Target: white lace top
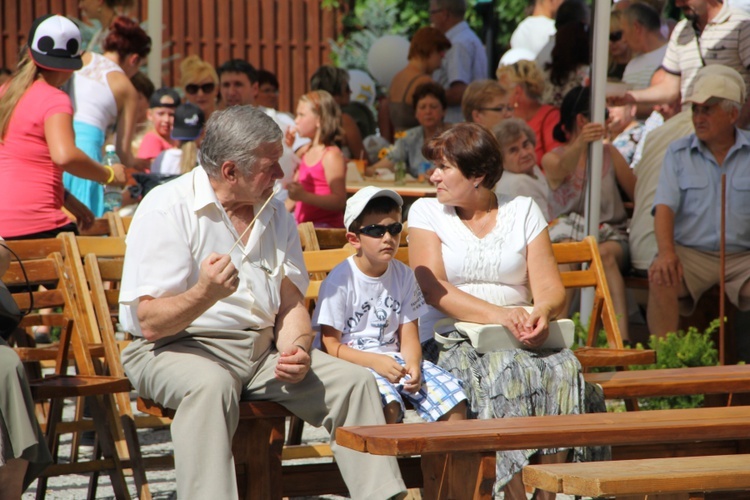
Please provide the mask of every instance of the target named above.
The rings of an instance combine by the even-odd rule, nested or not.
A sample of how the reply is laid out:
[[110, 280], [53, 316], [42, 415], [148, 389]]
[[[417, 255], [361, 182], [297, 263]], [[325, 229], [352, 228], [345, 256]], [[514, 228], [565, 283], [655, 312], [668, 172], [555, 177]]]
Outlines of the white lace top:
[[[435, 198], [424, 198], [415, 202], [409, 210], [408, 223], [410, 229], [417, 228], [435, 232], [442, 242], [441, 249], [446, 275], [449, 282], [463, 291], [497, 305], [530, 305], [531, 301], [526, 262], [526, 247], [548, 224], [540, 209], [531, 198], [498, 195], [498, 209], [496, 225], [489, 234], [480, 239], [475, 236], [458, 217], [454, 207], [441, 205]], [[445, 315], [429, 306], [429, 310], [420, 320], [420, 341], [424, 342], [433, 337], [433, 324]]]

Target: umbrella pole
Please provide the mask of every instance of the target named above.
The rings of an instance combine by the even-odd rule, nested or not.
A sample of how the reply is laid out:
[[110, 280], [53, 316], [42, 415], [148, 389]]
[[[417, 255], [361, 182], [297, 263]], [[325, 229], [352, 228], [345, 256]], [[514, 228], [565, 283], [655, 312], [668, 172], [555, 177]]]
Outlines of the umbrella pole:
[[721, 207], [719, 263], [720, 268], [719, 295], [719, 315], [720, 319], [719, 332], [719, 360], [721, 365], [725, 365], [725, 347], [726, 343], [725, 330], [725, 269], [726, 247], [725, 237], [726, 219], [726, 174], [722, 174], [721, 179]]

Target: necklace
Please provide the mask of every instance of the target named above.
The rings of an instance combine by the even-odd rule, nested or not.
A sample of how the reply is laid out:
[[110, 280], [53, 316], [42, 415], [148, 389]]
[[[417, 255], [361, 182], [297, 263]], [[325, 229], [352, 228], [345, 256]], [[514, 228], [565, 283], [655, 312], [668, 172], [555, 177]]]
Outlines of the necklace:
[[475, 237], [480, 238], [479, 234], [482, 234], [491, 218], [490, 215], [491, 212], [494, 207], [496, 198], [493, 194], [490, 198], [488, 207], [486, 211], [481, 220], [483, 221], [480, 227], [476, 230], [473, 229], [471, 225], [469, 220], [464, 220], [459, 218]]

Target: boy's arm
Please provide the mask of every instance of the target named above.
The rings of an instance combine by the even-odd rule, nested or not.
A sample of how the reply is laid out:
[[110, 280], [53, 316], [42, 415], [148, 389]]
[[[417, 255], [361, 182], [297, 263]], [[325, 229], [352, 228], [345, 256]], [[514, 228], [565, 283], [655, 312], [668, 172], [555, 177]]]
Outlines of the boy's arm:
[[421, 386], [421, 374], [422, 352], [421, 344], [419, 340], [418, 320], [414, 320], [400, 325], [398, 334], [400, 339], [401, 355], [406, 363], [405, 369], [410, 376], [409, 380], [405, 381], [404, 385], [404, 389], [415, 394]]
[[393, 383], [397, 383], [407, 371], [395, 360], [388, 355], [368, 352], [358, 350], [341, 343], [341, 337], [342, 333], [338, 330], [331, 326], [321, 324], [321, 342], [326, 352], [331, 355], [367, 368], [371, 368], [386, 379]]

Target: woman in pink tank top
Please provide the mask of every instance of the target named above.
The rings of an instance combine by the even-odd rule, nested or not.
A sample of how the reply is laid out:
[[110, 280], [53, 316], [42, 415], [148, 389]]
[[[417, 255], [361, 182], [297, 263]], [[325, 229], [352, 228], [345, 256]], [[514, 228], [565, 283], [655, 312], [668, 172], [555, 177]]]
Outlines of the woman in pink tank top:
[[320, 90], [303, 95], [298, 103], [296, 121], [296, 131], [300, 136], [310, 138], [313, 142], [301, 160], [295, 180], [287, 186], [290, 199], [296, 202], [294, 212], [297, 223], [311, 221], [317, 227], [343, 227], [343, 212], [346, 201], [346, 188], [345, 183], [346, 167], [344, 158], [340, 150], [334, 143], [344, 135], [340, 123], [340, 109], [328, 92]]

